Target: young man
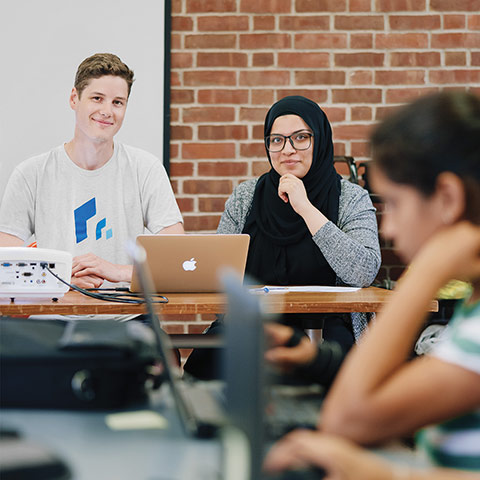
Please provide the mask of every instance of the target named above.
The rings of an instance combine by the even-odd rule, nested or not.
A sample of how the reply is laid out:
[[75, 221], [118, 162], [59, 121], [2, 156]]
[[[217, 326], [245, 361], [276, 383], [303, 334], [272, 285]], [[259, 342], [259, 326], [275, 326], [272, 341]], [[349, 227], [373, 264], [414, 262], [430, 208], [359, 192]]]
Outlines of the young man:
[[122, 126], [133, 80], [133, 72], [115, 55], [107, 53], [94, 55], [84, 60], [78, 68], [69, 101], [76, 119], [73, 139], [44, 154], [28, 159], [17, 166], [8, 182], [0, 209], [0, 246], [21, 246], [34, 234], [38, 247], [70, 251], [74, 256], [71, 282], [85, 288], [97, 288], [105, 282], [129, 282], [133, 271], [125, 247], [127, 239], [135, 237], [146, 229], [154, 233], [184, 233], [182, 218], [162, 162], [149, 153], [114, 141], [114, 136]]

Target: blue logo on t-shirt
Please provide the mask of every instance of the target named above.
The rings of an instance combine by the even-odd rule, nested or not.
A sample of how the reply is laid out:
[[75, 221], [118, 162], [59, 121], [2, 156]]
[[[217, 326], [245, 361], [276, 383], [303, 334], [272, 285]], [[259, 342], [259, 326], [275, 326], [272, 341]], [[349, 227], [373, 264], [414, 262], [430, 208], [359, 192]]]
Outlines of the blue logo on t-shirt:
[[[87, 221], [91, 218], [96, 215], [96, 200], [94, 196], [93, 198], [74, 210], [75, 227], [76, 243], [80, 243], [88, 237], [87, 226]], [[97, 222], [95, 233], [95, 237], [98, 241], [102, 236], [102, 231], [106, 226], [106, 217]], [[105, 231], [106, 240], [114, 236], [111, 228]]]

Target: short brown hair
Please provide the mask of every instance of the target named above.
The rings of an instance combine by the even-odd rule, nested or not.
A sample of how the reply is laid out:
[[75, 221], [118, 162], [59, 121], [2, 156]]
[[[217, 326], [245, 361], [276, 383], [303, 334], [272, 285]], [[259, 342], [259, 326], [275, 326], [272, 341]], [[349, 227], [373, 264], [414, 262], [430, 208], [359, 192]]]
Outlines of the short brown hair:
[[109, 53], [97, 53], [82, 61], [77, 70], [75, 78], [74, 86], [76, 89], [79, 97], [92, 78], [99, 78], [106, 75], [111, 75], [121, 77], [127, 82], [129, 96], [134, 79], [134, 72], [116, 55]]

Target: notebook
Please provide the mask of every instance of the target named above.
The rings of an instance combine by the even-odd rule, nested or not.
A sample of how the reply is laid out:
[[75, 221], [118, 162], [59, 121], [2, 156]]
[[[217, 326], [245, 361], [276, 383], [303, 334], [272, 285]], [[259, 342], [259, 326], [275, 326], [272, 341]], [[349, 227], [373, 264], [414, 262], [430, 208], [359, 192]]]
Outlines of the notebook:
[[[244, 274], [250, 237], [246, 234], [231, 235], [213, 234], [157, 235], [144, 235], [137, 236], [137, 244], [145, 249], [147, 257], [147, 263], [151, 274], [155, 293], [187, 292], [218, 292], [223, 290], [218, 275], [219, 269], [227, 267], [234, 270], [242, 279]], [[141, 291], [135, 265], [130, 290], [134, 292]]]

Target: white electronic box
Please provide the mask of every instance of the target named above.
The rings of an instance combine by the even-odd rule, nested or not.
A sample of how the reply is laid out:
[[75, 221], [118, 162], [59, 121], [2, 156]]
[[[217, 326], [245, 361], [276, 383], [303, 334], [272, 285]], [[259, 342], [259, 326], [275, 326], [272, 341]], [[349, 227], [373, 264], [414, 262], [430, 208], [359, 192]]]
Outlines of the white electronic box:
[[0, 247], [0, 298], [7, 298], [11, 299], [20, 298], [61, 298], [70, 288], [56, 278], [49, 270], [53, 272], [69, 284], [71, 277], [72, 255], [68, 252], [50, 249], [22, 247]]

